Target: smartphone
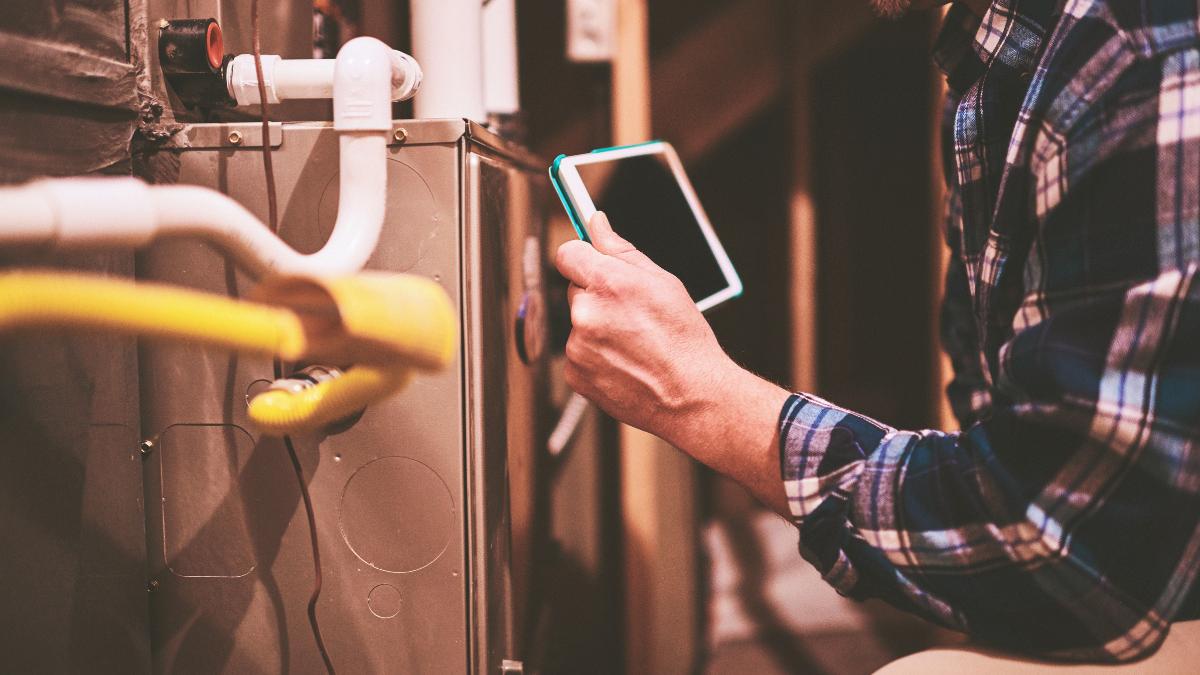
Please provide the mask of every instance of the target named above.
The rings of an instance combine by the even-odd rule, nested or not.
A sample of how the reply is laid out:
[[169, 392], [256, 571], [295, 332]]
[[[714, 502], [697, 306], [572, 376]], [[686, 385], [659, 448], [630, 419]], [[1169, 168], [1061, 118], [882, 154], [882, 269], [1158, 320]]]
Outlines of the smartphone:
[[662, 140], [634, 145], [600, 149], [581, 155], [556, 157], [550, 169], [551, 180], [580, 238], [590, 242], [586, 225], [597, 211], [605, 212], [614, 231], [635, 246], [657, 264], [681, 280], [699, 309], [704, 311], [742, 294], [742, 283], [702, 207], [673, 147]]

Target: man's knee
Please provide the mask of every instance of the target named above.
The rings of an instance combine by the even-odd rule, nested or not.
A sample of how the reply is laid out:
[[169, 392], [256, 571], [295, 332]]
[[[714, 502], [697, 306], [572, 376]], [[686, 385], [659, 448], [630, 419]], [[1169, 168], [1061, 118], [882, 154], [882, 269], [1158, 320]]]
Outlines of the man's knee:
[[1137, 662], [1112, 666], [1052, 663], [983, 649], [963, 648], [939, 648], [916, 653], [893, 662], [880, 669], [876, 675], [961, 675], [965, 673], [987, 673], [991, 675], [1019, 674], [1024, 675], [1088, 675], [1092, 673], [1107, 675], [1136, 672], [1140, 675], [1170, 674], [1194, 672], [1200, 662], [1200, 620], [1174, 624], [1161, 647], [1153, 654]]

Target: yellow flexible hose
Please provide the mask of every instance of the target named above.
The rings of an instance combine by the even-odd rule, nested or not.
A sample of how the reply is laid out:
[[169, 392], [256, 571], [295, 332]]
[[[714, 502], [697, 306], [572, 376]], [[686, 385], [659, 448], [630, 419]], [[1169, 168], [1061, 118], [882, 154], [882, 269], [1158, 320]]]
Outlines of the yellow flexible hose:
[[[334, 317], [338, 326], [333, 345], [339, 357], [346, 362], [401, 363], [425, 370], [438, 370], [448, 365], [457, 351], [457, 314], [444, 289], [435, 281], [416, 275], [365, 271], [352, 276], [329, 278], [279, 277], [267, 281], [254, 291], [255, 300], [291, 308], [303, 317]], [[329, 350], [315, 320], [310, 322], [314, 329], [308, 336], [310, 351], [317, 356]]]
[[237, 351], [279, 356], [288, 360], [300, 359], [307, 351], [306, 337], [299, 317], [291, 310], [156, 284], [127, 281], [72, 273], [14, 271], [0, 273], [0, 332], [24, 328], [52, 328], [93, 329], [132, 335], [190, 340]]
[[263, 434], [282, 435], [314, 431], [346, 418], [403, 387], [411, 378], [412, 370], [405, 368], [387, 370], [371, 366], [356, 366], [339, 377], [296, 392], [277, 390], [269, 390], [254, 397], [250, 402], [249, 414]]
[[67, 273], [16, 271], [0, 273], [0, 332], [24, 328], [64, 328], [105, 330], [125, 334], [191, 341], [235, 350], [274, 356], [290, 361], [316, 358], [360, 363], [342, 375], [298, 391], [268, 390], [250, 401], [249, 416], [265, 434], [276, 435], [313, 431], [347, 417], [405, 386], [414, 369], [437, 370], [449, 364], [457, 348], [457, 324], [455, 311], [445, 291], [434, 282], [417, 276], [370, 273], [338, 279], [282, 279], [268, 286], [264, 295], [272, 304], [243, 301], [168, 286]]
[[[445, 291], [436, 282], [414, 275], [365, 272], [353, 276], [330, 279], [289, 278], [270, 284], [259, 294], [299, 308], [318, 306], [327, 301], [335, 304], [341, 327], [359, 341], [348, 347], [359, 364], [339, 377], [297, 391], [267, 390], [250, 401], [249, 415], [264, 433], [276, 435], [313, 431], [343, 419], [402, 388], [411, 378], [413, 369], [432, 371], [449, 366], [457, 349], [457, 314]], [[314, 349], [322, 349], [321, 340], [314, 340]], [[380, 359], [381, 354], [387, 354], [386, 362]]]

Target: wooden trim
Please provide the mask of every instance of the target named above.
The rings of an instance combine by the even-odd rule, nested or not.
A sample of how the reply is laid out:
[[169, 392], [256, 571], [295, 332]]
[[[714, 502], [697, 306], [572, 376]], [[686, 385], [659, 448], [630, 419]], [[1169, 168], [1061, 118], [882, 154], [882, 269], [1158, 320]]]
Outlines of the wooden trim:
[[702, 157], [733, 131], [737, 130], [773, 101], [782, 92], [784, 73], [782, 34], [778, 25], [778, 3], [774, 0], [743, 0], [731, 4], [688, 34], [652, 63], [652, 94], [655, 105], [654, 132], [657, 137], [670, 141], [685, 161]]
[[801, 45], [808, 43], [807, 37], [812, 24], [809, 19], [813, 9], [807, 6], [798, 10], [796, 49], [791, 54], [793, 70], [790, 85], [790, 97], [792, 174], [790, 192], [790, 236], [792, 331], [792, 389], [813, 393], [818, 387], [817, 314], [818, 223], [811, 183], [811, 142], [812, 138], [811, 57]]
[[[697, 647], [699, 608], [697, 574], [698, 536], [696, 521], [696, 470], [691, 460], [656, 437], [624, 425], [619, 433], [625, 588], [625, 671], [632, 673], [687, 673], [693, 669]], [[647, 0], [618, 0], [618, 38], [612, 71], [613, 107], [612, 111], [613, 143], [620, 145], [651, 139], [651, 112]]]
[[648, 9], [646, 0], [617, 0], [618, 12], [617, 47], [612, 66], [612, 122], [614, 143], [619, 145], [636, 143], [651, 139], [651, 113], [648, 29]]
[[[947, 92], [945, 78], [936, 66], [931, 66], [931, 163], [932, 221], [930, 229], [930, 255], [932, 274], [932, 354], [931, 362], [934, 370], [931, 378], [932, 386], [930, 397], [934, 425], [940, 430], [955, 430], [958, 426], [946, 395], [946, 388], [953, 375], [952, 367], [940, 341], [940, 312], [944, 289], [944, 282], [951, 253], [946, 246], [943, 232], [944, 206], [946, 197], [941, 158], [941, 121], [942, 107]], [[930, 22], [931, 40], [936, 37], [946, 11], [945, 7], [940, 13], [932, 13]]]
[[[846, 47], [868, 27], [873, 18], [865, 3], [835, 3], [819, 7], [797, 2], [806, 17], [795, 32], [783, 32], [775, 20], [781, 13], [775, 0], [741, 0], [731, 3], [651, 62], [651, 88], [658, 100], [671, 102], [655, 112], [655, 135], [674, 144], [685, 164], [696, 160], [774, 100], [787, 84], [788, 71], [782, 64], [783, 55], [794, 54], [801, 69]], [[554, 153], [584, 151], [588, 146], [594, 112], [589, 112], [568, 123], [544, 146]], [[628, 55], [618, 54], [614, 64], [628, 62]], [[652, 135], [648, 128], [640, 137], [647, 139]], [[614, 111], [627, 110], [623, 105], [614, 105]]]

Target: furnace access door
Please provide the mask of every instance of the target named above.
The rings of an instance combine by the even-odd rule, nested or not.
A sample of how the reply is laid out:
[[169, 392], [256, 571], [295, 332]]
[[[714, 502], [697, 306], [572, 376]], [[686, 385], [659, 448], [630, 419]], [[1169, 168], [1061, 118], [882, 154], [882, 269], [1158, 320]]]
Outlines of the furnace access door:
[[[349, 428], [327, 436], [294, 439], [315, 507], [324, 580], [316, 613], [329, 655], [340, 673], [496, 673], [519, 665], [528, 576], [533, 484], [549, 421], [544, 343], [543, 239], [549, 188], [542, 163], [472, 123], [459, 120], [396, 121], [390, 150], [387, 222], [369, 268], [422, 275], [440, 282], [458, 308], [462, 335], [457, 364], [440, 373], [418, 376], [402, 392], [366, 410]], [[0, 521], [14, 546], [0, 563], [5, 578], [29, 581], [29, 602], [6, 602], [0, 612], [12, 636], [29, 626], [30, 637], [6, 646], [6, 662], [62, 672], [81, 668], [117, 672], [324, 673], [306, 611], [315, 580], [307, 524], [288, 454], [280, 441], [259, 435], [246, 416], [246, 396], [274, 378], [272, 362], [189, 346], [77, 339], [61, 350], [54, 341], [26, 336], [7, 343], [23, 358], [0, 387], [5, 401], [61, 416], [68, 424], [0, 414], [8, 464], [5, 495], [38, 494], [56, 509], [5, 508]], [[283, 123], [270, 126], [283, 238], [300, 251], [316, 251], [325, 242], [338, 208], [338, 141], [327, 123]], [[188, 146], [141, 157], [158, 181], [201, 185], [222, 191], [267, 220], [261, 127], [256, 124], [198, 124], [183, 130]], [[239, 297], [255, 286], [226, 257], [197, 242], [176, 241], [154, 246], [136, 257], [136, 276]], [[61, 455], [71, 480], [43, 481]]]

